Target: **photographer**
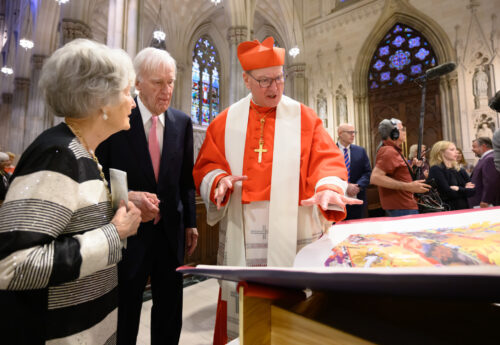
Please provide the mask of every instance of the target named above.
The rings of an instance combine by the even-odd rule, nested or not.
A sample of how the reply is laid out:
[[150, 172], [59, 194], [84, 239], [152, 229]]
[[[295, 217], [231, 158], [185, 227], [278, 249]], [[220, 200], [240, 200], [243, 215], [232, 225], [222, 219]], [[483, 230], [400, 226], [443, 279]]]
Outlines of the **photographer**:
[[406, 130], [403, 126], [401, 121], [393, 118], [392, 120], [385, 119], [380, 122], [378, 129], [382, 139], [382, 145], [377, 152], [375, 166], [372, 172], [370, 183], [378, 186], [380, 200], [382, 207], [386, 212], [388, 216], [395, 217], [413, 214], [418, 214], [418, 205], [412, 193], [426, 193], [431, 187], [423, 182], [425, 180], [419, 180], [413, 181], [407, 162], [401, 153], [401, 144], [406, 138]]

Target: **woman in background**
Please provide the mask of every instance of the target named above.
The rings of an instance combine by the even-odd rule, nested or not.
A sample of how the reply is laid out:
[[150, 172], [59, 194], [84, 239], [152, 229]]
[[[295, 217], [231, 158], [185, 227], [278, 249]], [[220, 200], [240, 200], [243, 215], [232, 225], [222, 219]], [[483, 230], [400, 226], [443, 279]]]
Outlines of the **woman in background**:
[[420, 168], [420, 172], [419, 176], [415, 176], [415, 179], [427, 179], [429, 172], [429, 165], [426, 158], [427, 149], [425, 143], [421, 147], [421, 160], [417, 159], [418, 144], [414, 144], [410, 146], [408, 157], [408, 163], [412, 169], [414, 176], [417, 172], [417, 168]]
[[94, 151], [98, 144], [114, 133], [129, 128], [129, 115], [135, 104], [128, 91], [135, 77], [131, 60], [124, 51], [110, 48], [89, 40], [77, 39], [57, 50], [45, 63], [41, 71], [40, 84], [48, 108], [55, 116], [64, 117], [65, 122], [45, 131], [26, 149], [16, 167], [3, 205], [0, 209], [0, 291], [0, 311], [3, 320], [0, 324], [1, 342], [7, 344], [116, 344], [117, 310], [117, 264], [121, 259], [122, 240], [136, 233], [141, 220], [141, 211], [132, 204], [123, 202], [113, 217], [110, 192]]
[[429, 179], [434, 179], [436, 183], [438, 191], [443, 201], [448, 204], [451, 210], [469, 209], [467, 198], [475, 193], [474, 186], [470, 181], [469, 176], [465, 170], [459, 167], [457, 160], [458, 152], [455, 145], [451, 142], [447, 141], [439, 141], [433, 145], [430, 155], [430, 164]]

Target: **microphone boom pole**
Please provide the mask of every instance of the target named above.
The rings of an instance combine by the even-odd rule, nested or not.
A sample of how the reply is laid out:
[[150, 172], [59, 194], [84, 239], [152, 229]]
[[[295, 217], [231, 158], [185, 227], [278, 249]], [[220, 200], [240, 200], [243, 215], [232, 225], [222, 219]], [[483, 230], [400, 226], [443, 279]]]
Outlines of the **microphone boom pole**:
[[[420, 77], [416, 79], [422, 80], [422, 88], [421, 105], [419, 127], [419, 133], [417, 153], [417, 159], [421, 161], [421, 149], [423, 142], [424, 119], [425, 115], [425, 100], [426, 94], [427, 80], [431, 80], [439, 77], [443, 75], [452, 72], [456, 68], [456, 64], [453, 62], [450, 62], [439, 65], [428, 70]], [[417, 167], [415, 174], [415, 178], [417, 179], [421, 176], [422, 167]]]

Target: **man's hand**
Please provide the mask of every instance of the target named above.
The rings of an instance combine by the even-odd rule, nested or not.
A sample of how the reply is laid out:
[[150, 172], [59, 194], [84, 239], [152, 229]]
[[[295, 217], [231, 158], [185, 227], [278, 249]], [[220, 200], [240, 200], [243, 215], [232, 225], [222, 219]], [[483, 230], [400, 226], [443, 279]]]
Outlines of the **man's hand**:
[[240, 181], [246, 180], [249, 178], [246, 176], [236, 176], [230, 175], [224, 177], [220, 179], [215, 189], [214, 198], [216, 201], [218, 211], [219, 210], [222, 202], [224, 199], [226, 195], [228, 189], [232, 189], [234, 183]]
[[481, 207], [479, 208], [486, 208], [490, 207], [488, 203], [486, 202], [480, 202], [479, 206]]
[[187, 228], [185, 229], [186, 233], [186, 248], [188, 256], [191, 256], [195, 250], [197, 246], [198, 236], [198, 232], [196, 228]]
[[431, 186], [425, 183], [424, 184], [425, 180], [415, 180], [408, 184], [407, 192], [408, 191], [414, 193], [424, 193], [428, 192], [431, 187]]
[[347, 204], [363, 204], [363, 201], [355, 198], [352, 198], [341, 195], [334, 191], [330, 190], [324, 190], [314, 194], [311, 198], [301, 201], [301, 205], [306, 206], [319, 205], [323, 210], [327, 210], [329, 204], [336, 205], [343, 208]]
[[353, 184], [349, 183], [347, 187], [346, 194], [347, 196], [351, 196], [354, 197], [360, 192], [360, 188], [359, 188], [358, 184]]
[[159, 212], [159, 200], [156, 194], [145, 192], [140, 192], [130, 191], [128, 194], [129, 201], [133, 203], [136, 207], [140, 209], [141, 213], [141, 222], [147, 222], [153, 220]]

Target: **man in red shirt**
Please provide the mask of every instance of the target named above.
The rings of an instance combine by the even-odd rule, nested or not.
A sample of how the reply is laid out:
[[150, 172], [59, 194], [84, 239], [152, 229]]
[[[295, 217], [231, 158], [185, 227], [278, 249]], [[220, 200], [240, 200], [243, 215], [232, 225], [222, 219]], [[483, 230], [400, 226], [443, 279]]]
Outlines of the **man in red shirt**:
[[389, 120], [385, 119], [381, 121], [378, 128], [382, 139], [382, 145], [377, 152], [375, 166], [372, 172], [370, 183], [378, 186], [380, 200], [382, 207], [386, 212], [388, 216], [394, 217], [414, 214], [418, 214], [418, 205], [412, 193], [424, 193], [428, 191], [430, 186], [424, 183], [425, 180], [413, 180], [404, 157], [401, 152], [401, 144], [406, 138], [406, 130], [403, 126], [400, 120], [394, 118]]

